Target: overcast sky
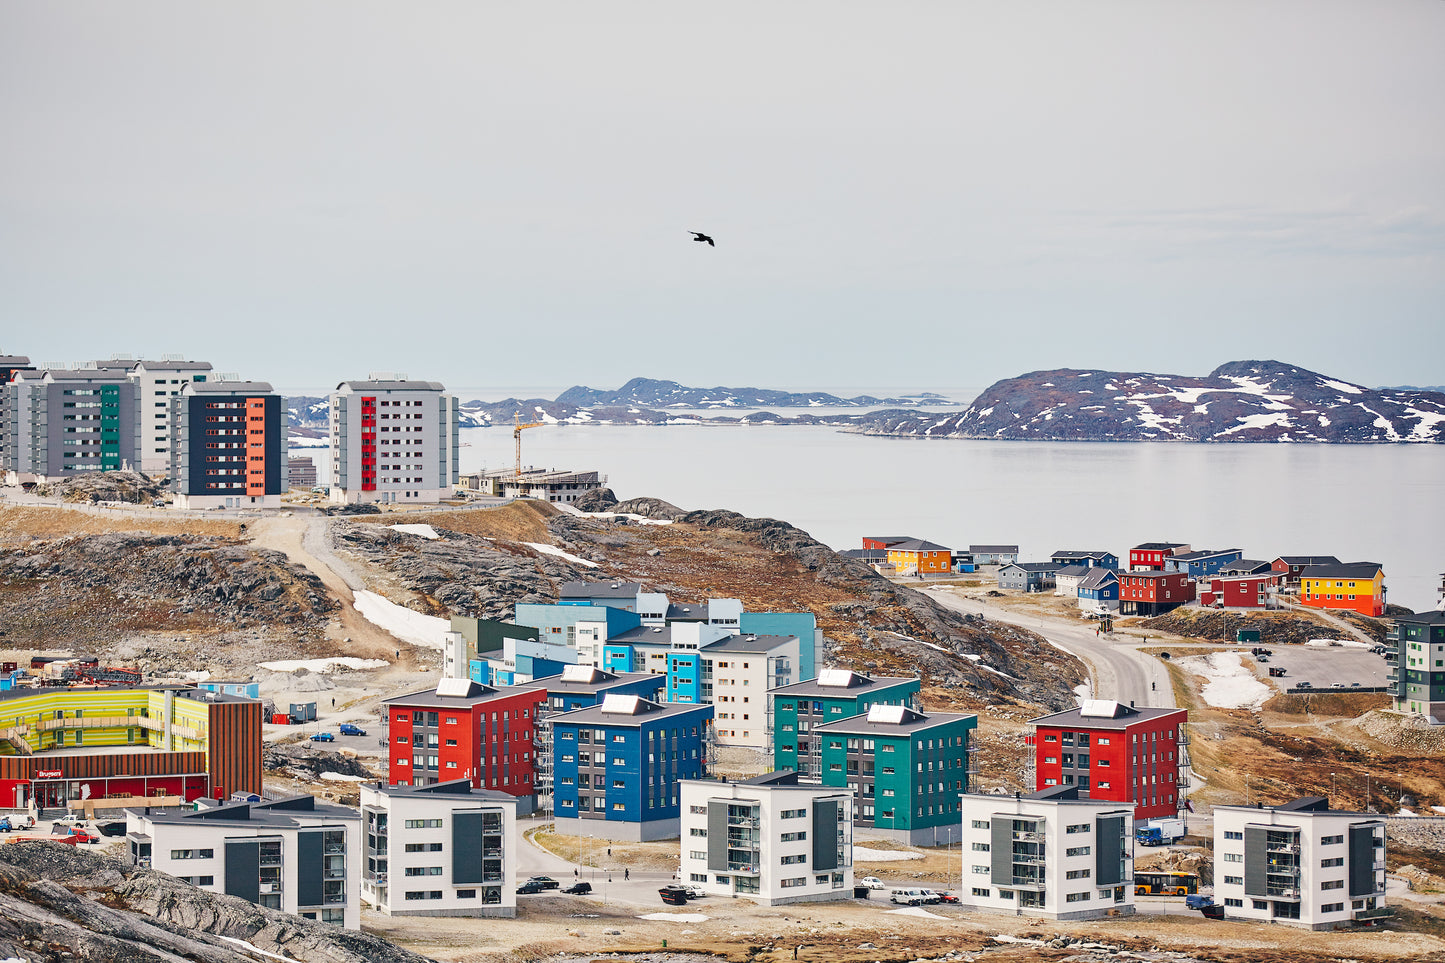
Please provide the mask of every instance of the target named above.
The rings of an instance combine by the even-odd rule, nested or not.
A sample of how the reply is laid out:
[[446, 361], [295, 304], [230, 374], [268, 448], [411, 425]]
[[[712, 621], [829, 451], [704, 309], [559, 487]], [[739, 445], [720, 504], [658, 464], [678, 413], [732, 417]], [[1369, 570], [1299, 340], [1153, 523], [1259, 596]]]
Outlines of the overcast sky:
[[[1082, 366], [1201, 375], [1229, 359], [1276, 358], [1367, 385], [1445, 383], [1445, 2], [1426, 0], [1123, 2], [524, 3], [8, 2], [0, 6], [0, 349], [40, 361], [179, 352], [279, 386], [325, 385], [387, 369], [458, 385], [616, 385], [637, 374], [711, 386], [982, 385], [1029, 370]], [[717, 248], [691, 242], [689, 230], [713, 234]]]

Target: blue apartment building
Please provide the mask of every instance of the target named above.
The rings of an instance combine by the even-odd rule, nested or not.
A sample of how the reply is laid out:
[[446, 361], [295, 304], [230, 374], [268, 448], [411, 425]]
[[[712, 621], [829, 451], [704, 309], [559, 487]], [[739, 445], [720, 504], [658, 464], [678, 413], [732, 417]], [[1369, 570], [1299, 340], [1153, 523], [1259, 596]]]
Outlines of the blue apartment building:
[[1240, 561], [1243, 556], [1241, 549], [1230, 549], [1226, 550], [1209, 550], [1191, 551], [1166, 557], [1164, 561], [1164, 572], [1181, 572], [1196, 580], [1212, 576], [1225, 567]]
[[540, 678], [519, 687], [545, 690], [548, 696], [543, 705], [555, 713], [567, 712], [600, 704], [607, 695], [630, 695], [656, 701], [664, 687], [664, 676], [648, 673], [613, 673], [593, 666], [571, 665], [563, 667], [560, 673], [547, 678]]
[[605, 695], [600, 705], [552, 716], [555, 828], [558, 833], [615, 840], [646, 841], [677, 837], [680, 824], [679, 780], [703, 778], [706, 774], [705, 738], [714, 713], [711, 705], [666, 704], [628, 695]]

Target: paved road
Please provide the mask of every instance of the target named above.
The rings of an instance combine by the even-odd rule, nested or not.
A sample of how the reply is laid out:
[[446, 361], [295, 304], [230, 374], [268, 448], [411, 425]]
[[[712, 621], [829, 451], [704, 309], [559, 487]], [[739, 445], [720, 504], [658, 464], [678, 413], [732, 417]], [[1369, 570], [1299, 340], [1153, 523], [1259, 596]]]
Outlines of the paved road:
[[962, 594], [948, 587], [937, 587], [923, 590], [941, 604], [956, 611], [982, 615], [991, 620], [1014, 625], [1038, 633], [1060, 648], [1081, 659], [1089, 669], [1093, 697], [1146, 706], [1173, 708], [1175, 703], [1167, 669], [1158, 658], [1138, 651], [1143, 641], [1131, 635], [1095, 636], [1096, 623], [1024, 616], [998, 605]]

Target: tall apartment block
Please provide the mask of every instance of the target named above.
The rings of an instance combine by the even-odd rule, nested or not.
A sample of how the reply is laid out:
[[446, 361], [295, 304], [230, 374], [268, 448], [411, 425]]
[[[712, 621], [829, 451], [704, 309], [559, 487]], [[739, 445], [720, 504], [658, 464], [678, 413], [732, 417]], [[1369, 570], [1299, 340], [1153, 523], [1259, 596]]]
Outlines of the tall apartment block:
[[7, 433], [3, 428], [5, 387], [19, 371], [35, 371], [27, 356], [0, 354], [0, 480], [3, 480], [6, 464]]
[[38, 371], [17, 370], [9, 384], [3, 385], [3, 401], [0, 405], [0, 432], [3, 436], [4, 473], [7, 484], [55, 481], [89, 471], [105, 471], [136, 467], [139, 447], [138, 388], [122, 371], [50, 368]]
[[440, 383], [408, 380], [400, 375], [390, 380], [343, 381], [330, 396], [332, 465], [330, 501], [341, 503], [434, 503], [449, 495], [458, 478], [459, 438], [457, 400]]
[[1326, 929], [1389, 916], [1385, 903], [1385, 819], [1372, 814], [1332, 811], [1322, 797], [1306, 797], [1278, 806], [1217, 806], [1214, 810], [1215, 899], [1224, 905], [1226, 917], [1284, 923], [1314, 929]]
[[128, 375], [139, 387], [139, 406], [141, 426], [140, 470], [149, 475], [168, 472], [171, 464], [171, 402], [188, 383], [210, 381], [212, 366], [209, 362], [186, 361], [172, 356], [166, 356], [161, 360], [137, 360], [128, 370]]
[[280, 496], [288, 490], [286, 455], [287, 416], [282, 398], [266, 382], [232, 381], [194, 382], [184, 385], [177, 396], [170, 398], [171, 428], [170, 488], [177, 509], [199, 509], [243, 507], [280, 508]]
[[1387, 683], [1395, 711], [1423, 716], [1432, 725], [1445, 724], [1445, 611], [1436, 610], [1396, 617], [1394, 626], [1387, 634], [1385, 640], [1388, 670]]

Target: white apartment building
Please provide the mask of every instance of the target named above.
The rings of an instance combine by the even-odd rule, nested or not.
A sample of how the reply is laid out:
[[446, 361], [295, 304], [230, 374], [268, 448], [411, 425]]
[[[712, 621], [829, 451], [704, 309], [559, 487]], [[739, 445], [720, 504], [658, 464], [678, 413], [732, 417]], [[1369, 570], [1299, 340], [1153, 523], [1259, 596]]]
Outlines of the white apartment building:
[[853, 798], [851, 789], [800, 783], [793, 770], [782, 770], [738, 782], [703, 779], [681, 781], [681, 878], [716, 896], [745, 896], [762, 905], [846, 899], [853, 896]]
[[1215, 901], [1225, 906], [1225, 917], [1282, 923], [1315, 929], [1328, 929], [1389, 915], [1385, 907], [1385, 820], [1369, 814], [1332, 811], [1323, 797], [1305, 797], [1280, 806], [1216, 806], [1214, 811]]
[[128, 369], [128, 377], [139, 387], [140, 441], [140, 470], [149, 475], [165, 474], [170, 468], [171, 438], [171, 399], [179, 396], [182, 389], [189, 383], [211, 380], [212, 365], [208, 362], [185, 361], [177, 356], [166, 355], [160, 360], [138, 360]]
[[516, 916], [517, 798], [499, 791], [473, 788], [467, 778], [411, 787], [361, 786], [361, 812], [366, 836], [361, 888], [362, 898], [379, 911], [391, 915], [491, 917]]
[[718, 745], [766, 749], [770, 747], [769, 690], [801, 681], [797, 676], [800, 659], [800, 642], [795, 636], [765, 635], [732, 635], [702, 646], [699, 651], [702, 660], [701, 701], [715, 705], [714, 727]]
[[1133, 810], [1129, 803], [1080, 799], [1077, 786], [1060, 786], [1025, 795], [1006, 796], [966, 793], [961, 795], [962, 885], [958, 894], [962, 908], [1054, 919], [1085, 919], [1111, 914], [1132, 914], [1135, 910], [1132, 864]]
[[171, 874], [208, 891], [235, 896], [272, 909], [354, 929], [360, 929], [359, 883], [361, 876], [360, 819], [355, 809], [317, 803], [313, 796], [302, 795], [268, 802], [214, 803], [198, 799], [199, 810], [185, 811], [126, 810], [128, 845], [132, 862]]
[[440, 383], [408, 380], [403, 375], [392, 378], [342, 382], [330, 396], [330, 428], [332, 459], [329, 500], [339, 503], [435, 503], [451, 495], [458, 478], [459, 438], [457, 402]]

